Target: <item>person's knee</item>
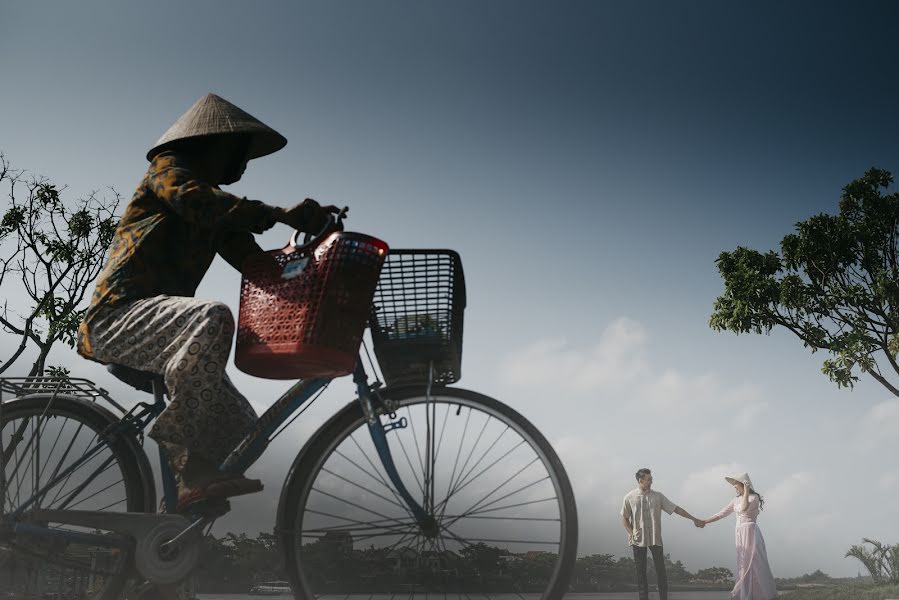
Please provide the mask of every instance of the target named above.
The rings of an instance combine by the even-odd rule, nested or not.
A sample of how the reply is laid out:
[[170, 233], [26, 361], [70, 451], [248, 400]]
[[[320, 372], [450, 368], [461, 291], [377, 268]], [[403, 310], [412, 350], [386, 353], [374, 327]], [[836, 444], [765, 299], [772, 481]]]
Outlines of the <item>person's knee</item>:
[[233, 334], [235, 326], [234, 318], [230, 309], [226, 304], [216, 301], [210, 301], [203, 305], [200, 315], [205, 325], [204, 332], [211, 337], [217, 337], [230, 339]]
[[226, 320], [233, 323], [233, 316], [230, 309], [227, 304], [219, 301], [207, 301], [203, 303], [202, 310], [202, 314], [206, 317], [213, 320], [222, 321]]

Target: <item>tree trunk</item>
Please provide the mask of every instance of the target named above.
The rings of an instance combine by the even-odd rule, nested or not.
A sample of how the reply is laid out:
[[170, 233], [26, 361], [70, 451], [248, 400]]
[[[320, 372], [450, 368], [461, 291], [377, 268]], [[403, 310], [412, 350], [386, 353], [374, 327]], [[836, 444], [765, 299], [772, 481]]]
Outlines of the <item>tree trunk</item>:
[[43, 375], [46, 365], [47, 356], [53, 343], [51, 342], [40, 345], [40, 352], [31, 369], [28, 375], [30, 377], [35, 377]]

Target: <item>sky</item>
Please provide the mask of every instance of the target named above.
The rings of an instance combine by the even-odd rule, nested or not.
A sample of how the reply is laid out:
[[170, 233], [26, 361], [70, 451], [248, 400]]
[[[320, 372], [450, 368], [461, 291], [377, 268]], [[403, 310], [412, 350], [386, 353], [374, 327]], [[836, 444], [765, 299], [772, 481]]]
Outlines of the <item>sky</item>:
[[[468, 288], [462, 380], [456, 385], [498, 397], [532, 419], [558, 451], [574, 484], [580, 516], [580, 554], [629, 552], [617, 512], [638, 467], [652, 468], [656, 488], [697, 517], [715, 514], [734, 494], [723, 475], [747, 470], [767, 502], [760, 519], [775, 576], [793, 576], [819, 569], [835, 576], [855, 575], [862, 567], [844, 552], [863, 537], [898, 543], [899, 399], [867, 379], [851, 390], [839, 390], [819, 372], [824, 355], [813, 355], [787, 333], [739, 337], [708, 328], [713, 300], [723, 289], [714, 262], [720, 252], [740, 245], [773, 250], [798, 220], [836, 210], [841, 188], [872, 166], [899, 170], [897, 7], [887, 2], [566, 2], [286, 2], [6, 2], [0, 5], [0, 149], [13, 164], [66, 185], [72, 199], [112, 187], [127, 199], [146, 170], [145, 152], [179, 115], [206, 93], [215, 92], [276, 128], [290, 141], [281, 152], [250, 163], [245, 177], [229, 191], [287, 207], [306, 197], [351, 207], [348, 228], [384, 238], [392, 247], [450, 247], [462, 255]], [[353, 397], [349, 381], [337, 381], [310, 414], [279, 439], [252, 471], [268, 488], [217, 523], [217, 531], [270, 531], [283, 474], [311, 429]], [[715, 565], [733, 567], [733, 533], [728, 521], [699, 530], [675, 515], [665, 521], [665, 549], [692, 570]], [[53, 359], [131, 403], [139, 396], [69, 350], [60, 347]], [[239, 275], [218, 259], [196, 295], [238, 305]], [[260, 412], [286, 388], [285, 383], [252, 379], [231, 366], [228, 373]], [[291, 232], [281, 226], [259, 237], [265, 248], [281, 247]], [[14, 341], [6, 334], [0, 340], [4, 357]], [[5, 298], [14, 303], [22, 292], [4, 288]]]

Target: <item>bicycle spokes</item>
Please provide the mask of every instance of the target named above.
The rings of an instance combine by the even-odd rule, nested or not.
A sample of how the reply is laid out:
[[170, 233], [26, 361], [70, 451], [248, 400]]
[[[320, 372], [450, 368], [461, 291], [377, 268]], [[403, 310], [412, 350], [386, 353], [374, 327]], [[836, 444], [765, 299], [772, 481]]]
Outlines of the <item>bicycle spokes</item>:
[[97, 430], [81, 422], [52, 413], [35, 413], [7, 419], [0, 427], [0, 465], [5, 483], [2, 499], [2, 517], [10, 528], [14, 527], [17, 535], [4, 545], [17, 557], [15, 563], [27, 564], [26, 557], [43, 560], [66, 569], [90, 572], [97, 576], [110, 574], [117, 570], [117, 560], [109, 560], [111, 550], [118, 545], [118, 538], [104, 534], [96, 527], [67, 526], [35, 517], [45, 508], [60, 510], [127, 511], [126, 484], [115, 454]]
[[[544, 571], [553, 572], [562, 543], [560, 500], [546, 458], [521, 429], [500, 414], [493, 414], [478, 406], [453, 402], [439, 396], [404, 405], [392, 420], [386, 415], [381, 417], [398, 474], [410, 491], [418, 495], [434, 526], [424, 528], [390, 480], [364, 427], [343, 433], [314, 477], [302, 516], [301, 564], [311, 586], [323, 594], [364, 588], [364, 582], [378, 582], [377, 589], [399, 589], [403, 586], [420, 586], [422, 590], [494, 590], [519, 591], [539, 585], [521, 574], [539, 557]], [[390, 426], [393, 421], [404, 417], [408, 426]]]

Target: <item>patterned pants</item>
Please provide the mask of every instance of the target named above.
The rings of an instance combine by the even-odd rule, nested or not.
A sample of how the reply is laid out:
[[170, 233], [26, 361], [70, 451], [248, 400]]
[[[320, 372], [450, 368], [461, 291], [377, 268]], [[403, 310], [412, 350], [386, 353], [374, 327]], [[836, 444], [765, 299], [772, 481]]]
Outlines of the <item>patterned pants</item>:
[[245, 397], [240, 394], [225, 374], [235, 326], [230, 309], [223, 303], [176, 296], [158, 296], [121, 305], [98, 314], [92, 319], [89, 336], [94, 356], [102, 362], [118, 364], [163, 375], [171, 401], [153, 425], [149, 435], [166, 450], [176, 474], [188, 486], [208, 478], [243, 438], [256, 421], [257, 415]]

